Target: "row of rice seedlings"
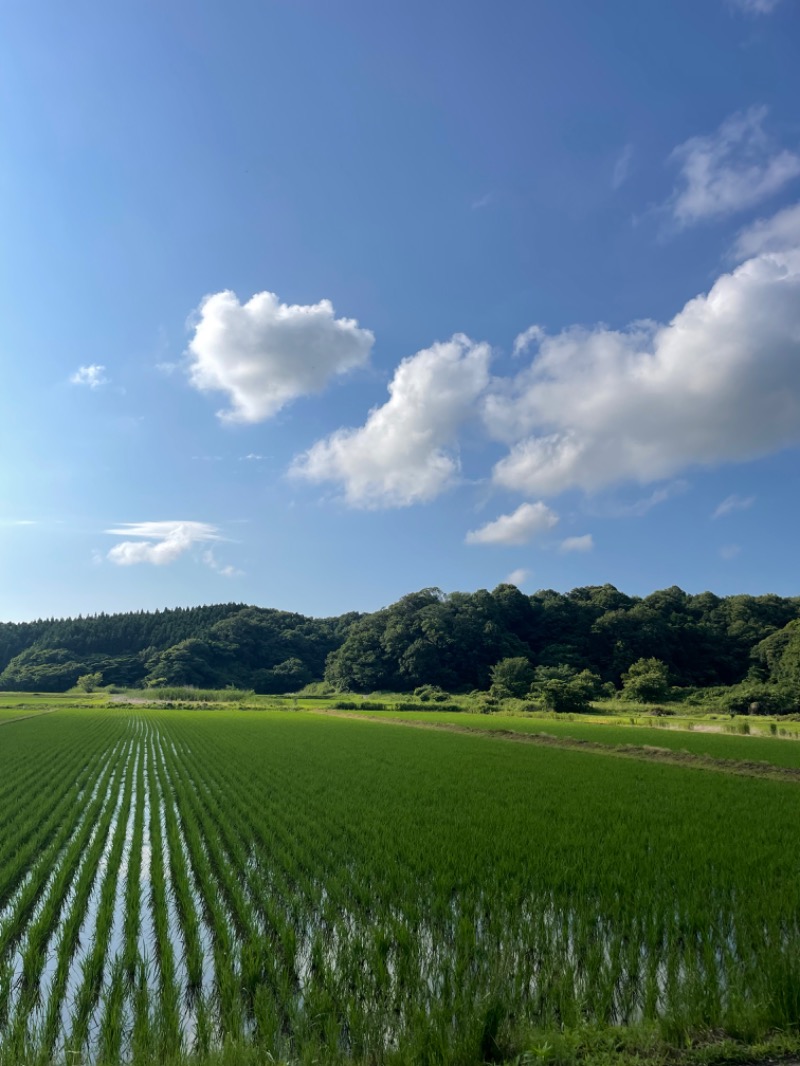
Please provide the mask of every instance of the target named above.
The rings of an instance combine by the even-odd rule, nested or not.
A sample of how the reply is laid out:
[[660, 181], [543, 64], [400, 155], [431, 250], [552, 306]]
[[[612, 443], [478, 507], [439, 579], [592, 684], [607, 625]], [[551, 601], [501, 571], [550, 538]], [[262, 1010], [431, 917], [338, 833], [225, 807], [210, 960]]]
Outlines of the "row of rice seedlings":
[[[45, 1014], [53, 1011], [59, 973], [69, 949], [70, 923], [71, 912], [63, 913], [72, 894], [73, 909], [80, 896], [80, 888], [87, 875], [87, 866], [98, 859], [102, 849], [104, 831], [111, 822], [116, 801], [114, 788], [123, 769], [124, 750], [118, 748], [105, 768], [83, 818], [80, 811], [75, 812], [81, 819], [82, 846], [80, 865], [56, 918], [57, 927], [50, 939], [58, 945], [51, 951], [45, 951], [43, 958], [48, 975], [52, 978], [49, 990], [44, 991], [45, 979], [42, 975], [37, 982], [35, 972], [36, 964], [31, 955], [29, 966], [29, 985], [20, 982], [21, 999], [16, 1013], [18, 1022], [12, 1034], [6, 1033], [6, 1043], [11, 1035], [22, 1058], [39, 1039], [44, 1025]], [[35, 1010], [37, 1018], [37, 1036], [32, 1039], [29, 1027], [25, 1024]], [[53, 905], [58, 911], [60, 902], [53, 896]], [[54, 1018], [57, 1027], [59, 1016], [56, 1008]], [[58, 960], [53, 974], [52, 958]]]
[[[19, 942], [39, 902], [43, 898], [57, 868], [60, 856], [75, 833], [82, 816], [81, 808], [73, 802], [71, 816], [67, 821], [66, 815], [61, 821], [60, 828], [51, 839], [49, 845], [39, 853], [37, 861], [13, 898], [10, 911], [0, 931], [0, 959]], [[101, 786], [109, 781], [116, 763], [112, 758], [112, 763], [104, 768], [100, 766], [96, 770]]]
[[[145, 741], [143, 756], [137, 771], [137, 795], [141, 802], [141, 841], [139, 866], [132, 869], [132, 876], [127, 887], [126, 898], [126, 968], [133, 1020], [129, 1042], [131, 1054], [146, 1059], [153, 1056], [155, 1034], [151, 1023], [154, 1005], [158, 1002], [160, 983], [160, 971], [153, 953], [156, 945], [156, 937], [152, 903], [152, 845], [150, 837], [151, 799], [145, 768], [149, 753], [149, 724], [141, 721], [141, 735]], [[129, 941], [136, 936], [135, 946]], [[134, 881], [138, 873], [138, 884]]]
[[41, 797], [41, 781], [53, 782], [53, 770], [57, 765], [59, 772], [68, 770], [67, 781], [77, 772], [77, 766], [83, 764], [85, 769], [92, 759], [107, 748], [107, 738], [117, 733], [116, 722], [94, 722], [81, 736], [77, 745], [73, 734], [70, 744], [52, 743], [50, 734], [54, 732], [60, 735], [60, 730], [53, 729], [54, 723], [48, 723], [48, 745], [42, 744], [37, 736], [32, 744], [30, 734], [26, 735], [28, 749], [20, 749], [20, 743], [9, 743], [7, 734], [1, 752], [7, 763], [0, 761], [0, 827], [6, 840], [12, 817], [16, 819], [28, 801]]
[[[12, 1009], [12, 994], [19, 990], [24, 971], [22, 964], [26, 939], [52, 894], [51, 887], [59, 870], [58, 859], [48, 872], [43, 890], [39, 892], [31, 907], [26, 907], [26, 898], [35, 887], [35, 873], [39, 867], [34, 867], [22, 883], [5, 910], [6, 920], [0, 932], [0, 955], [13, 951], [17, 944], [21, 945], [12, 956], [10, 953], [0, 981], [0, 1035], [7, 1028]], [[70, 842], [83, 835], [80, 831], [85, 824], [91, 830], [92, 811], [83, 816], [79, 809], [73, 805], [73, 823], [64, 823], [64, 851], [68, 850]], [[97, 778], [90, 801], [90, 807], [101, 784], [103, 767], [97, 767]], [[20, 903], [24, 909], [21, 917], [16, 921]], [[105, 773], [110, 774], [108, 767]]]
[[[632, 876], [626, 857], [641, 814], [634, 805], [607, 818], [612, 826], [618, 821], [619, 833], [603, 828], [604, 848], [591, 856], [587, 870], [566, 862], [554, 840], [538, 839], [542, 870], [523, 865], [512, 848], [507, 859], [490, 849], [496, 868], [475, 863], [468, 855], [436, 858], [446, 863], [436, 879], [451, 880], [459, 907], [451, 913], [440, 904], [450, 898], [450, 891], [436, 886], [430, 917], [437, 939], [447, 950], [431, 960], [441, 966], [449, 953], [454, 965], [441, 971], [451, 986], [444, 999], [452, 1000], [454, 984], [461, 979], [465, 993], [459, 997], [466, 1010], [474, 1010], [473, 994], [493, 979], [495, 989], [510, 987], [510, 945], [518, 929], [526, 951], [534, 953], [528, 965], [529, 997], [538, 990], [539, 1016], [555, 1019], [579, 1016], [583, 1010], [596, 1017], [636, 1012], [637, 986], [640, 998], [662, 1017], [686, 998], [686, 989], [693, 989], [707, 1018], [717, 1017], [736, 990], [735, 958], [759, 959], [759, 948], [742, 931], [761, 929], [761, 960], [763, 964], [764, 933], [774, 925], [765, 919], [750, 921], [753, 899], [744, 907], [719, 896], [719, 884], [704, 883], [683, 852], [670, 857], [666, 838], [657, 840], [659, 851], [654, 853], [660, 868], [680, 875], [679, 885], [665, 878], [666, 893], [651, 877], [640, 887], [641, 876]], [[377, 834], [361, 824], [353, 852], [370, 860], [371, 869], [359, 870], [373, 900], [372, 913], [378, 915], [388, 897], [387, 887], [398, 883], [397, 868]], [[514, 892], [507, 891], [503, 878], [545, 901], [552, 888], [556, 918], [538, 928], [519, 926]], [[585, 827], [586, 811], [573, 804], [559, 819], [559, 834], [566, 828], [581, 849], [593, 836]], [[412, 858], [416, 830], [402, 821], [386, 839], [404, 836], [403, 850]], [[410, 916], [428, 904], [407, 892], [396, 896]], [[299, 778], [293, 793], [303, 797], [292, 808], [308, 807], [308, 792]], [[720, 921], [720, 914], [736, 914], [736, 949], [730, 941], [730, 920]], [[746, 885], [748, 877], [726, 866], [724, 877]], [[689, 907], [673, 915], [675, 892], [684, 896]], [[703, 913], [697, 905], [704, 895], [715, 902]], [[708, 835], [699, 821], [699, 856]], [[636, 916], [652, 913], [657, 920], [645, 926]], [[461, 871], [454, 881], [446, 868], [454, 862]], [[413, 861], [421, 867], [432, 853], [428, 850]], [[797, 937], [783, 918], [783, 937]], [[567, 922], [563, 936], [558, 932], [559, 914]], [[661, 978], [658, 968], [663, 957], [670, 961]], [[492, 979], [491, 969], [496, 963], [505, 971]], [[485, 951], [493, 939], [503, 951]], [[597, 923], [604, 910], [612, 924]], [[770, 901], [786, 914], [778, 895]], [[584, 769], [591, 771], [599, 764], [587, 760]], [[489, 898], [496, 916], [485, 914]], [[506, 813], [488, 808], [491, 819]], [[249, 769], [245, 761], [237, 768], [245, 776]], [[503, 824], [498, 821], [497, 838], [503, 839]], [[541, 950], [546, 959], [537, 963], [534, 955]], [[685, 936], [694, 927], [700, 939]], [[409, 871], [405, 883], [417, 884]], [[480, 848], [474, 849], [476, 859], [484, 858]], [[681, 819], [684, 812], [675, 811], [670, 817]], [[685, 813], [695, 815], [690, 801]], [[628, 898], [618, 895], [623, 885]], [[224, 760], [220, 751], [214, 765]]]
[[133, 770], [133, 790], [117, 884], [113, 918], [106, 958], [108, 977], [105, 981], [102, 995], [96, 1006], [92, 1022], [94, 1034], [90, 1047], [91, 1057], [111, 1062], [119, 1060], [123, 1046], [128, 1047], [133, 1027], [132, 995], [138, 959], [136, 953], [141, 895], [140, 877], [144, 803], [141, 788], [143, 776], [143, 734], [139, 722], [134, 722], [134, 733], [138, 741]]
[[[187, 993], [189, 1002], [193, 1005], [203, 991], [209, 992], [213, 986], [212, 934], [204, 918], [201, 897], [193, 872], [181, 819], [173, 800], [173, 787], [168, 773], [164, 773], [161, 759], [158, 766], [162, 794], [165, 798], [164, 806], [173, 886], [179, 918], [186, 946], [186, 959], [188, 983]], [[163, 761], [163, 752], [159, 743], [159, 750]]]
[[111, 947], [111, 937], [115, 914], [115, 905], [119, 890], [119, 875], [126, 843], [135, 771], [129, 764], [129, 769], [122, 787], [121, 801], [110, 836], [111, 845], [106, 857], [91, 939], [91, 950], [82, 963], [82, 982], [73, 1007], [69, 1042], [73, 1052], [81, 1052], [86, 1045], [89, 1034], [89, 1024], [103, 987], [103, 979]]
[[170, 782], [162, 769], [160, 740], [156, 734], [155, 747], [158, 756], [156, 766], [171, 877], [171, 889], [185, 948], [185, 961], [186, 993], [183, 1004], [182, 1027], [186, 1044], [206, 1052], [211, 1045], [213, 1033], [213, 1019], [210, 1013], [211, 1001], [215, 986], [213, 951], [214, 938], [205, 918], [202, 899], [195, 877], [180, 817], [175, 807]]
[[279, 927], [263, 925], [264, 907], [259, 907], [253, 895], [251, 879], [252, 869], [245, 851], [238, 840], [234, 843], [230, 828], [217, 808], [212, 812], [200, 799], [196, 783], [186, 774], [173, 744], [173, 756], [166, 755], [165, 770], [171, 779], [175, 796], [193, 793], [192, 809], [197, 817], [205, 839], [214, 841], [214, 872], [219, 877], [231, 909], [231, 918], [242, 937], [240, 984], [249, 1027], [263, 1028], [263, 1021], [268, 1013], [270, 1034], [274, 1037], [281, 1024], [287, 1025], [286, 1015], [278, 1015], [278, 1003], [290, 1005], [294, 992], [291, 966], [281, 966]]
[[146, 775], [149, 801], [150, 873], [150, 905], [155, 937], [155, 948], [159, 977], [159, 991], [157, 1015], [154, 1021], [154, 1036], [158, 1043], [159, 1054], [164, 1058], [174, 1057], [180, 1050], [182, 1045], [180, 1015], [180, 999], [176, 979], [176, 963], [169, 921], [168, 905], [160, 806], [154, 768], [154, 755], [152, 739], [148, 737]]
[[5, 828], [3, 846], [0, 850], [0, 925], [5, 920], [9, 901], [30, 869], [31, 860], [35, 861], [52, 840], [66, 817], [74, 814], [87, 783], [102, 765], [102, 754], [90, 765], [78, 770], [82, 758], [76, 753], [72, 761], [66, 761], [63, 776], [59, 773], [57, 785], [51, 790], [49, 786], [53, 779], [53, 769], [46, 763], [40, 776], [31, 782], [30, 802], [21, 806], [14, 822]]
[[240, 1037], [244, 1029], [240, 991], [240, 982], [237, 964], [238, 948], [235, 932], [237, 922], [230, 910], [229, 886], [220, 882], [217, 857], [213, 842], [204, 837], [193, 814], [189, 808], [182, 790], [173, 787], [171, 792], [165, 791], [165, 799], [176, 801], [180, 815], [195, 882], [199, 890], [206, 921], [212, 933], [220, 1034], [223, 1040]]
[[120, 787], [125, 774], [129, 772], [130, 749], [126, 748], [125, 761], [108, 789], [107, 804], [97, 822], [97, 832], [85, 852], [83, 862], [66, 902], [66, 912], [59, 929], [56, 953], [57, 962], [54, 971], [48, 975], [49, 985], [38, 1024], [41, 1045], [49, 1053], [53, 1052], [58, 1042], [65, 1039], [71, 1006], [78, 980], [82, 959], [88, 953], [96, 898], [104, 860], [107, 855], [113, 829], [121, 800]]
[[[24, 947], [19, 953], [19, 977], [17, 982], [19, 997], [16, 1006], [14, 1023], [17, 1042], [23, 1037], [32, 1012], [41, 1005], [46, 986], [46, 975], [54, 970], [55, 954], [53, 947], [58, 926], [68, 905], [70, 890], [98, 828], [97, 817], [106, 804], [112, 804], [116, 800], [106, 794], [102, 778], [97, 784], [81, 816], [73, 837], [61, 860], [54, 866], [48, 890], [26, 932]], [[108, 776], [106, 784], [113, 780]]]
[[[226, 788], [217, 778], [214, 788], [203, 791], [203, 801], [214, 818], [214, 830], [227, 850], [232, 868], [245, 875], [245, 885], [249, 888], [248, 903], [269, 916], [271, 936], [269, 942], [250, 941], [243, 947], [243, 990], [256, 1015], [257, 1035], [266, 1043], [274, 1043], [279, 1027], [290, 1029], [301, 1037], [304, 1027], [316, 1028], [317, 1005], [324, 1003], [329, 1016], [344, 1016], [344, 1004], [337, 1005], [332, 971], [315, 964], [313, 979], [304, 981], [304, 990], [298, 993], [295, 972], [295, 939], [293, 929], [285, 924], [264, 901], [269, 898], [270, 888], [259, 882], [257, 866], [247, 860], [242, 831], [251, 831], [252, 804], [240, 804], [241, 797], [236, 789]], [[192, 782], [197, 789], [205, 784], [194, 772], [199, 768], [194, 765]], [[264, 985], [265, 980], [277, 994], [273, 997]], [[284, 953], [280, 947], [290, 945], [291, 949]], [[203, 768], [210, 769], [206, 761]], [[303, 820], [298, 810], [298, 820]]]
[[[214, 821], [215, 829], [224, 844], [229, 863], [243, 881], [249, 903], [259, 914], [265, 934], [270, 939], [272, 952], [283, 957], [284, 966], [292, 970], [296, 949], [296, 939], [293, 922], [287, 921], [287, 913], [276, 905], [282, 888], [286, 904], [290, 895], [295, 897], [288, 880], [284, 854], [277, 839], [280, 827], [273, 821], [270, 827], [269, 842], [275, 849], [275, 856], [269, 864], [269, 878], [258, 858], [253, 846], [260, 840], [253, 817], [252, 804], [243, 803], [238, 790], [232, 787], [219, 767], [213, 773], [207, 761], [193, 759], [190, 766], [180, 770], [188, 786], [194, 790]], [[319, 894], [319, 887], [306, 884], [312, 891], [301, 901], [304, 908], [312, 907]], [[305, 817], [298, 811], [293, 826], [299, 838], [303, 839], [302, 824]], [[300, 870], [294, 870], [295, 882], [304, 879]], [[327, 845], [334, 846], [333, 841], [328, 837]]]

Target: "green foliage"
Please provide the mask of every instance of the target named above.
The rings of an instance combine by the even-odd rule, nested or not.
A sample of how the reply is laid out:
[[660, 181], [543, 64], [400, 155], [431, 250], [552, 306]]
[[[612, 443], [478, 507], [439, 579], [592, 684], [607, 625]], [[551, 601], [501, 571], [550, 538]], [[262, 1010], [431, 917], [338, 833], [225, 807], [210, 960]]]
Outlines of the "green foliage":
[[491, 591], [445, 594], [434, 588], [422, 589], [373, 614], [324, 619], [237, 604], [0, 625], [0, 690], [65, 691], [83, 675], [101, 673], [104, 684], [123, 688], [163, 685], [221, 688], [230, 685], [267, 694], [299, 692], [323, 679], [328, 691], [369, 693], [383, 691], [410, 693], [427, 685], [452, 694], [491, 687], [492, 669], [504, 659], [523, 659], [535, 669], [537, 685], [550, 680], [567, 681], [587, 668], [607, 686], [618, 686], [640, 660], [659, 659], [676, 686], [695, 690], [736, 685], [748, 679], [800, 692], [800, 600], [775, 597], [690, 595], [673, 586], [643, 598], [626, 596], [611, 585], [582, 587], [565, 594], [545, 589], [526, 597], [516, 587], [504, 584]]
[[782, 684], [770, 684], [747, 681], [727, 690], [721, 700], [722, 705], [729, 714], [782, 715], [797, 713], [800, 709], [800, 692], [790, 685]]
[[155, 685], [147, 688], [145, 693], [132, 689], [125, 694], [135, 699], [144, 697], [155, 702], [188, 703], [237, 703], [245, 701], [255, 696], [254, 691], [231, 687], [224, 689], [202, 689], [191, 686], [163, 686]]
[[534, 679], [534, 671], [528, 659], [524, 657], [503, 658], [491, 668], [491, 694], [498, 698], [522, 698], [527, 694]]
[[662, 701], [668, 698], [670, 689], [668, 668], [664, 662], [656, 658], [640, 659], [633, 663], [622, 677], [622, 698], [632, 701], [646, 703], [654, 703]]
[[414, 691], [413, 695], [423, 702], [447, 702], [449, 699], [448, 693], [438, 686], [434, 685], [426, 684], [417, 687]]
[[565, 681], [557, 679], [553, 679], [543, 683], [542, 688], [543, 701], [546, 708], [557, 713], [583, 713], [590, 709], [589, 699], [585, 686], [576, 681]]
[[103, 678], [101, 672], [96, 672], [82, 675], [77, 680], [75, 686], [79, 691], [87, 692], [95, 692], [102, 684]]

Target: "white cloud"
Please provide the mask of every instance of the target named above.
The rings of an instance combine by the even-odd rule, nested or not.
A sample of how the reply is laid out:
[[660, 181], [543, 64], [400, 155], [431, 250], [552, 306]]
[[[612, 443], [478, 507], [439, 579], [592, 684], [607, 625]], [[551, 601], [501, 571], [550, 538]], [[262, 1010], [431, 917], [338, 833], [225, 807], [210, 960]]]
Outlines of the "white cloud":
[[717, 507], [713, 513], [712, 518], [716, 519], [730, 514], [736, 511], [745, 510], [749, 509], [755, 503], [755, 496], [742, 497], [737, 494], [732, 494], [722, 501]]
[[96, 389], [104, 385], [109, 384], [110, 379], [106, 375], [106, 369], [104, 365], [96, 364], [89, 364], [91, 365], [81, 366], [70, 378], [70, 383], [89, 387], [91, 389]]
[[582, 553], [591, 551], [594, 547], [594, 542], [591, 534], [586, 534], [581, 536], [575, 536], [567, 538], [560, 543], [559, 550], [563, 553]]
[[685, 480], [677, 479], [668, 484], [654, 490], [647, 496], [639, 499], [629, 504], [613, 504], [600, 509], [599, 513], [606, 517], [643, 517], [652, 509], [686, 491], [689, 486]]
[[372, 332], [360, 328], [354, 319], [336, 318], [331, 301], [323, 300], [313, 305], [285, 305], [274, 293], [260, 292], [243, 305], [232, 291], [223, 291], [207, 297], [198, 309], [194, 335], [188, 347], [190, 383], [200, 391], [219, 391], [227, 394], [229, 407], [217, 413], [224, 422], [255, 423], [272, 417], [287, 404], [301, 396], [321, 392], [333, 377], [362, 366], [368, 362], [374, 339]]
[[735, 256], [740, 260], [765, 252], [778, 252], [800, 247], [800, 202], [782, 210], [770, 218], [760, 219], [745, 228], [738, 234], [734, 249]]
[[688, 467], [754, 459], [800, 441], [800, 249], [755, 257], [717, 280], [708, 294], [690, 300], [668, 325], [640, 321], [625, 330], [571, 328], [543, 340], [529, 367], [510, 380], [495, 382], [484, 403], [485, 423], [495, 438], [511, 444], [510, 453], [494, 467], [494, 483], [527, 495], [553, 495], [573, 487], [592, 492], [614, 483], [633, 481], [643, 484], [668, 478]]
[[471, 204], [471, 210], [478, 210], [487, 207], [493, 203], [494, 197], [492, 193], [487, 193], [475, 199]]
[[754, 107], [727, 118], [714, 134], [691, 138], [674, 150], [672, 157], [681, 163], [679, 183], [668, 205], [676, 221], [683, 226], [709, 218], [730, 214], [753, 206], [782, 188], [786, 183], [800, 176], [800, 154], [784, 149], [779, 149], [761, 127], [768, 111], [765, 107]]
[[741, 552], [741, 547], [736, 544], [729, 544], [721, 547], [719, 553], [721, 558], [725, 561], [730, 561], [737, 557]]
[[202, 561], [210, 568], [222, 576], [229, 578], [243, 576], [244, 572], [230, 565], [223, 565], [217, 560], [212, 548], [203, 552]]
[[246, 455], [239, 457], [239, 461], [250, 461], [257, 462], [262, 461], [267, 457], [261, 454], [253, 453], [249, 453]]
[[120, 526], [106, 531], [110, 535], [139, 538], [135, 540], [125, 540], [113, 546], [106, 556], [112, 563], [123, 566], [145, 563], [164, 565], [171, 563], [197, 544], [221, 539], [216, 526], [194, 521], [157, 521], [153, 522], [124, 523]]
[[532, 576], [532, 572], [528, 569], [520, 568], [512, 571], [506, 578], [504, 583], [513, 585], [520, 587]]
[[511, 514], [503, 515], [477, 530], [468, 532], [465, 539], [467, 544], [484, 544], [519, 545], [527, 543], [538, 535], [551, 529], [558, 523], [558, 516], [542, 502], [524, 503]]
[[514, 357], [524, 354], [532, 345], [540, 343], [545, 336], [545, 331], [540, 325], [531, 325], [524, 331], [518, 335], [515, 339], [512, 353]]
[[623, 148], [615, 163], [612, 175], [612, 188], [615, 190], [619, 189], [625, 182], [630, 174], [634, 151], [632, 144], [628, 143]]
[[455, 482], [461, 466], [453, 449], [459, 428], [475, 412], [477, 399], [487, 385], [491, 350], [487, 344], [476, 344], [460, 333], [447, 342], [437, 344], [401, 361], [389, 386], [390, 399], [382, 406], [372, 409], [363, 427], [338, 430], [294, 459], [289, 473], [317, 483], [328, 481], [341, 484], [348, 505], [365, 508], [396, 507], [432, 500]]

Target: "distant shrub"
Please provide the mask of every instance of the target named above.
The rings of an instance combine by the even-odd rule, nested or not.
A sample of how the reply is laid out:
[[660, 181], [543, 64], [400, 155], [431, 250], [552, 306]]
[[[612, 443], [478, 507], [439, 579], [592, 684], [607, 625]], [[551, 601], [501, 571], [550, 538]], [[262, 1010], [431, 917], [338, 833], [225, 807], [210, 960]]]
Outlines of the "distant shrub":
[[336, 691], [332, 685], [325, 681], [316, 681], [307, 684], [294, 694], [295, 698], [303, 699], [306, 698], [325, 698], [334, 695]]
[[448, 694], [440, 687], [436, 685], [426, 684], [416, 688], [413, 695], [423, 702], [446, 702], [449, 698]]
[[139, 699], [144, 698], [161, 702], [168, 701], [172, 703], [178, 702], [195, 703], [221, 703], [240, 702], [254, 697], [255, 693], [252, 689], [248, 690], [229, 688], [219, 690], [205, 689], [197, 689], [190, 687], [170, 686], [168, 687], [151, 687], [144, 690], [127, 690], [128, 695]]

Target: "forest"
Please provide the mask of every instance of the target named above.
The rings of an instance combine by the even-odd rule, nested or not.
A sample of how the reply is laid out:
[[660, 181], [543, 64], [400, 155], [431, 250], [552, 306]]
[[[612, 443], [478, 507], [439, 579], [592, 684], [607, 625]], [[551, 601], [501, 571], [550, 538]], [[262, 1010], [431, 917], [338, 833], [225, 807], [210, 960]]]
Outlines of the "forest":
[[492, 591], [444, 593], [434, 587], [416, 591], [378, 612], [317, 619], [274, 609], [234, 604], [0, 624], [0, 690], [64, 692], [88, 674], [100, 684], [124, 687], [193, 686], [208, 688], [238, 687], [268, 694], [296, 692], [317, 681], [339, 692], [412, 691], [426, 685], [454, 693], [489, 689], [496, 680], [498, 663], [520, 660], [529, 679], [566, 681], [583, 675], [610, 694], [641, 661], [658, 660], [673, 694], [733, 686], [772, 711], [796, 711], [800, 694], [800, 599], [772, 595], [719, 597], [708, 591], [693, 596], [674, 586], [641, 598], [629, 596], [610, 585], [577, 588], [565, 594], [546, 589], [527, 596], [512, 585], [502, 584]]

